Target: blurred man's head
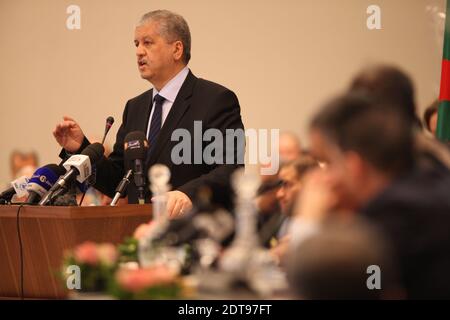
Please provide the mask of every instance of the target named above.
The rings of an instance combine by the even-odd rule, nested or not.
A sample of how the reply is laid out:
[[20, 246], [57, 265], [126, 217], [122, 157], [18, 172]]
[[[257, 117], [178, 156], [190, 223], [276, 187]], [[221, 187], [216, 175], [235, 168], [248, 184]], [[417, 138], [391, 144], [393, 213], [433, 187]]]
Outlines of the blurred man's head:
[[397, 67], [386, 65], [375, 65], [363, 69], [353, 80], [350, 86], [350, 91], [359, 91], [371, 95], [377, 102], [391, 105], [392, 107], [396, 107], [412, 124], [420, 126], [420, 120], [417, 118], [413, 83], [409, 76], [403, 71]]
[[311, 125], [311, 151], [318, 159], [328, 163], [327, 169], [340, 205], [348, 209], [356, 209], [364, 205], [373, 197], [384, 189], [395, 178], [410, 169], [413, 164], [413, 137], [411, 125], [398, 110], [399, 109], [390, 105], [381, 103], [362, 94], [350, 94], [337, 98], [328, 103], [316, 116]]
[[433, 134], [433, 136], [436, 136], [438, 113], [439, 102], [440, 101], [436, 100], [425, 110], [423, 118], [423, 121], [425, 126], [427, 130]]
[[29, 152], [22, 152], [15, 149], [10, 155], [10, 165], [11, 175], [13, 179], [17, 178], [24, 175], [30, 177], [34, 172], [38, 165], [38, 157], [35, 151]]
[[302, 149], [300, 140], [297, 135], [291, 132], [282, 132], [279, 139], [279, 150], [280, 158], [281, 162], [289, 162], [299, 158], [302, 153]]
[[[287, 266], [288, 279], [294, 294], [297, 298], [316, 300], [317, 299], [363, 299], [402, 298], [402, 292], [397, 284], [396, 266], [393, 262], [390, 249], [378, 232], [365, 223], [357, 221], [330, 221], [321, 228], [319, 232], [304, 241], [297, 247], [292, 249]], [[374, 272], [371, 266], [379, 267], [380, 275], [379, 281], [380, 289], [369, 289], [368, 282], [372, 285], [376, 284], [375, 279], [369, 282], [368, 279]]]
[[302, 186], [302, 179], [306, 172], [314, 168], [318, 167], [317, 161], [310, 156], [304, 155], [297, 159], [282, 165], [278, 176], [280, 181], [280, 186], [276, 194], [282, 213], [287, 215], [291, 215], [293, 207]]
[[142, 18], [135, 30], [134, 42], [136, 47], [136, 53], [139, 70], [142, 78], [147, 80], [153, 84], [157, 90], [161, 90], [163, 86], [179, 72], [189, 62], [190, 58], [191, 37], [189, 28], [184, 18], [179, 15], [166, 10], [157, 10], [146, 13]]
[[259, 213], [265, 215], [279, 212], [279, 204], [276, 196], [278, 189], [279, 184], [278, 175], [261, 175], [261, 184], [258, 190], [256, 200]]

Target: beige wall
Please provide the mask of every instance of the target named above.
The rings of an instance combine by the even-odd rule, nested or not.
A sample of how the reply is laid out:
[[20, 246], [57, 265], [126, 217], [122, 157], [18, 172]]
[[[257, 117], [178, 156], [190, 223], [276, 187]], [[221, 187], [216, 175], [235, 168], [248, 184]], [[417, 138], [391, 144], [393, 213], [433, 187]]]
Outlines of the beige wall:
[[[441, 53], [442, 49], [436, 40], [431, 20], [424, 8], [429, 4], [436, 4], [442, 8], [445, 0], [282, 0], [278, 1], [252, 0], [156, 0], [152, 1], [130, 0], [0, 0], [0, 106], [1, 110], [0, 125], [0, 181], [9, 181], [8, 156], [13, 148], [39, 150], [41, 165], [56, 162], [59, 149], [51, 134], [54, 127], [65, 113], [77, 119], [89, 137], [101, 136], [106, 116], [113, 115], [118, 122], [108, 140], [113, 143], [125, 102], [148, 88], [150, 84], [140, 79], [136, 66], [133, 42], [134, 26], [141, 14], [153, 9], [166, 8], [182, 14], [190, 25], [193, 41], [191, 68], [196, 75], [223, 84], [236, 92], [240, 100], [245, 126], [255, 128], [276, 128], [292, 130], [304, 137], [309, 119], [322, 101], [347, 86], [350, 78], [360, 67], [372, 62], [387, 62], [399, 64], [411, 74], [416, 82], [418, 102], [421, 108], [436, 96], [439, 82]], [[371, 4], [378, 4], [382, 10], [382, 30], [370, 31], [366, 28], [366, 8]], [[66, 7], [75, 3], [81, 7], [82, 29], [77, 31], [66, 30]]]

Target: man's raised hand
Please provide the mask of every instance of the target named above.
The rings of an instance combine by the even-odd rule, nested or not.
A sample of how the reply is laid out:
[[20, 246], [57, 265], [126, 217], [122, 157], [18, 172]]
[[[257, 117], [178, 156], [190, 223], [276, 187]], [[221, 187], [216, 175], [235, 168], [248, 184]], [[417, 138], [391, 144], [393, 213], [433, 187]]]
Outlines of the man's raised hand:
[[81, 129], [77, 122], [73, 119], [67, 116], [63, 116], [63, 122], [59, 123], [54, 130], [53, 133], [54, 136], [59, 145], [69, 152], [73, 153], [77, 151], [81, 146], [84, 138], [84, 134]]

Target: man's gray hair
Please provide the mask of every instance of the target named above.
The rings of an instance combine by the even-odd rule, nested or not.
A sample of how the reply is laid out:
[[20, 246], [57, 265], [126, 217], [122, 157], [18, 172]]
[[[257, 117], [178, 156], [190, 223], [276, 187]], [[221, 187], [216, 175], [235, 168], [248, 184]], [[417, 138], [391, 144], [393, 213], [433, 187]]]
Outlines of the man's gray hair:
[[143, 15], [141, 19], [139, 24], [142, 25], [153, 21], [159, 23], [159, 32], [161, 36], [165, 38], [168, 42], [181, 41], [183, 45], [183, 61], [187, 64], [191, 57], [191, 37], [189, 27], [186, 21], [182, 16], [167, 10], [156, 10], [147, 13]]

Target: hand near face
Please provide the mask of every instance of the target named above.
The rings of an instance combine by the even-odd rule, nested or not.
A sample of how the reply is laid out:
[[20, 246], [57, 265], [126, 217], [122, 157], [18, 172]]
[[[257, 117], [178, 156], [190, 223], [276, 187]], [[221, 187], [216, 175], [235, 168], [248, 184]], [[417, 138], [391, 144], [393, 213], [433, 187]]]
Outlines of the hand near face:
[[84, 135], [80, 127], [76, 121], [68, 116], [64, 116], [63, 119], [64, 121], [57, 125], [53, 132], [55, 138], [59, 145], [69, 152], [73, 153], [77, 151], [81, 147], [84, 137]]
[[[169, 218], [176, 218], [180, 217], [184, 214], [188, 213], [192, 208], [192, 203], [190, 199], [187, 195], [180, 191], [174, 190], [176, 191], [171, 191], [166, 193], [167, 204], [166, 205], [167, 214]], [[157, 197], [152, 197], [152, 203]]]
[[303, 219], [313, 222], [320, 222], [329, 212], [337, 203], [337, 198], [333, 191], [331, 181], [327, 174], [326, 169], [317, 169], [307, 174], [304, 178], [304, 182], [302, 190], [299, 195], [296, 207], [294, 211], [295, 216], [300, 217]]

